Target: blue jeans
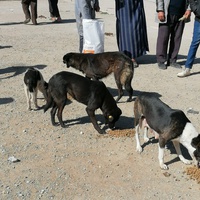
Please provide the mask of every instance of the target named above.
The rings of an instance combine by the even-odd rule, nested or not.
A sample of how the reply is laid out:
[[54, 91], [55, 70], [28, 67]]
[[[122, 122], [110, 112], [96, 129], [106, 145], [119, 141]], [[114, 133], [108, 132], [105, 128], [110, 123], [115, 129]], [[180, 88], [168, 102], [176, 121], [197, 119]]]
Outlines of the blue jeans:
[[192, 42], [191, 42], [187, 58], [185, 65], [186, 68], [190, 68], [191, 69], [193, 65], [195, 59], [196, 53], [200, 43], [200, 22], [199, 22], [195, 20], [194, 24], [193, 35]]

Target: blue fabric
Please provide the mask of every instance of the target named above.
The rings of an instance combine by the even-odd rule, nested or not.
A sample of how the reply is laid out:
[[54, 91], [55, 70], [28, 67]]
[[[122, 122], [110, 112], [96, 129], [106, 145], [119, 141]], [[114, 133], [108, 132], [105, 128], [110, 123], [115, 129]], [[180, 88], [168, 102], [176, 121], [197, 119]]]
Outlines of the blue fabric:
[[192, 40], [189, 50], [187, 60], [185, 64], [185, 66], [186, 68], [190, 68], [191, 69], [193, 65], [195, 59], [196, 53], [200, 43], [200, 22], [196, 20], [195, 19], [194, 24], [193, 36]]
[[115, 0], [116, 4], [116, 24], [117, 40], [119, 51], [123, 51], [125, 54], [131, 58], [136, 58], [142, 55], [146, 54], [146, 51], [149, 51], [148, 40], [147, 36], [146, 21], [143, 0]]

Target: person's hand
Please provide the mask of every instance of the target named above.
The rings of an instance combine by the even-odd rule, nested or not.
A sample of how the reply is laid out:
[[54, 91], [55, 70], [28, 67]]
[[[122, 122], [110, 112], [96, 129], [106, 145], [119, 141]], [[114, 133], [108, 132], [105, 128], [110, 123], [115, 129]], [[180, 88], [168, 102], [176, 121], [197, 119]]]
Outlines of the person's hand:
[[165, 15], [163, 11], [158, 11], [158, 19], [162, 22], [166, 21], [165, 20]]
[[94, 5], [94, 8], [97, 13], [98, 11], [99, 13], [100, 9], [99, 5]]
[[190, 18], [191, 14], [191, 11], [190, 10], [186, 10], [185, 14], [184, 15], [186, 19]]

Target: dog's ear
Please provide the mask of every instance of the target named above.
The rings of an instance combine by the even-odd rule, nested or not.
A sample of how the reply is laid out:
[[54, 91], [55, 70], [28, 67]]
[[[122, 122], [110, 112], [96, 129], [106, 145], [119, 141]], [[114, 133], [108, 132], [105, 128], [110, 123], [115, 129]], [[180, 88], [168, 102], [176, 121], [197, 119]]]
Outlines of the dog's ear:
[[198, 136], [192, 139], [191, 145], [195, 148], [197, 149], [197, 147], [200, 148], [200, 133]]
[[114, 116], [110, 115], [108, 117], [109, 122], [112, 122], [114, 118], [112, 117]]

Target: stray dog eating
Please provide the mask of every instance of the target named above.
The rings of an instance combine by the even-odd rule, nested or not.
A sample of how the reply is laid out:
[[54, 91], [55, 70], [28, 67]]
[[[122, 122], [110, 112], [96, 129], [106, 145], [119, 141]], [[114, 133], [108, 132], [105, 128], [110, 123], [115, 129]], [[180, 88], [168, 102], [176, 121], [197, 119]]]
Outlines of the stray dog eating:
[[32, 100], [35, 106], [35, 109], [39, 109], [39, 107], [37, 103], [37, 97], [38, 89], [43, 94], [45, 99], [47, 99], [47, 89], [48, 85], [44, 80], [42, 74], [37, 69], [33, 68], [28, 68], [25, 73], [24, 78], [24, 88], [27, 100], [27, 109], [30, 110], [31, 110], [31, 102]]
[[121, 98], [123, 95], [123, 86], [124, 86], [129, 95], [128, 102], [132, 100], [133, 90], [131, 83], [134, 73], [134, 69], [132, 60], [127, 56], [121, 52], [106, 52], [102, 53], [93, 54], [75, 53], [67, 53], [63, 58], [63, 62], [69, 67], [67, 68], [72, 67], [82, 72], [86, 75], [86, 77], [94, 80], [98, 80], [103, 78], [106, 77], [113, 72], [117, 86], [118, 90], [118, 96], [116, 100], [118, 102]]
[[105, 119], [105, 123], [108, 124], [109, 128], [114, 128], [116, 122], [119, 118], [122, 113], [111, 94], [109, 92], [104, 83], [99, 81], [93, 81], [74, 73], [64, 71], [53, 75], [48, 84], [48, 91], [47, 89], [48, 96], [47, 103], [44, 108], [45, 113], [52, 105], [51, 115], [51, 119], [52, 125], [56, 125], [55, 120], [55, 115], [57, 110], [57, 115], [59, 122], [62, 127], [66, 127], [65, 126], [62, 119], [62, 113], [66, 103], [67, 99], [67, 93], [74, 99], [81, 103], [86, 105], [86, 111], [94, 127], [100, 134], [104, 134], [106, 132], [100, 128], [95, 117], [95, 110], [99, 108], [102, 110]]
[[197, 163], [197, 167], [200, 167], [200, 136], [190, 121], [186, 116], [182, 110], [172, 109], [158, 98], [154, 96], [150, 93], [145, 92], [142, 93], [136, 98], [134, 106], [135, 125], [136, 145], [137, 143], [136, 149], [138, 152], [142, 152], [142, 148], [140, 144], [139, 136], [139, 132], [142, 122], [145, 118], [147, 125], [152, 129], [159, 135], [158, 139], [159, 143], [159, 149], [158, 156], [160, 167], [163, 169], [168, 169], [168, 166], [164, 162], [164, 149], [167, 142], [171, 140], [181, 161], [186, 164], [191, 164], [191, 161], [184, 158], [181, 152], [180, 143], [186, 147], [191, 157], [194, 158], [195, 156]]

